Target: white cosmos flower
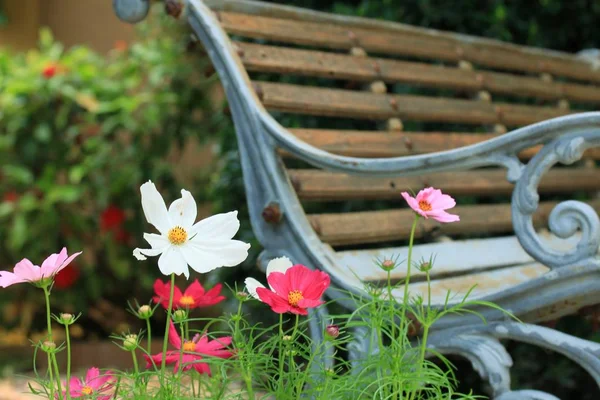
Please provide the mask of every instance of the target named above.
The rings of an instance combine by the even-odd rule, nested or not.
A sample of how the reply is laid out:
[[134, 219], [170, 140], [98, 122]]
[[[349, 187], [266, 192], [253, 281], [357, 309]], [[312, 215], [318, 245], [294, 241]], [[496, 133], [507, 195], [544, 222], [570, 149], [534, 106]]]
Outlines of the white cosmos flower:
[[[284, 257], [275, 258], [270, 261], [267, 266], [266, 272], [267, 280], [269, 275], [273, 272], [278, 272], [285, 273], [288, 269], [292, 267], [293, 265], [290, 259], [284, 256]], [[245, 281], [246, 289], [250, 295], [256, 299], [260, 300], [260, 299], [256, 291], [257, 288], [264, 288], [266, 287], [254, 278], [246, 278]], [[271, 290], [274, 289], [270, 286]]]
[[231, 240], [239, 228], [240, 224], [237, 218], [237, 211], [212, 216], [195, 223], [197, 212], [196, 203], [190, 192], [181, 189], [182, 197], [174, 201], [167, 210], [164, 200], [152, 182], [148, 181], [141, 186], [142, 207], [147, 221], [156, 227], [160, 234], [144, 233], [144, 239], [151, 245], [151, 249], [134, 248], [133, 255], [139, 260], [145, 260], [147, 256], [160, 256], [158, 263], [160, 271], [165, 275], [175, 274], [179, 275], [183, 274], [189, 279], [189, 272], [188, 265], [197, 272], [204, 273], [224, 266], [229, 267], [237, 265], [246, 259], [250, 245], [239, 240]]

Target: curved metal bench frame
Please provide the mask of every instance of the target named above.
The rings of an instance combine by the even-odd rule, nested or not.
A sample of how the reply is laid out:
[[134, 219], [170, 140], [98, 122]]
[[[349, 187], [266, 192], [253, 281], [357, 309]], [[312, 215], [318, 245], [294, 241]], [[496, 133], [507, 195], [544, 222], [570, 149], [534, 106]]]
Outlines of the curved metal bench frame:
[[[248, 76], [229, 39], [209, 7], [200, 0], [187, 0], [187, 20], [207, 51], [219, 75], [230, 105], [235, 125], [252, 226], [255, 234], [265, 249], [260, 257], [259, 265], [265, 266], [270, 259], [285, 255], [296, 261], [325, 271], [331, 275], [333, 285], [361, 296], [369, 296], [358, 287], [352, 277], [340, 274], [334, 265], [331, 249], [322, 243], [310, 225], [275, 150], [278, 146], [311, 164], [328, 170], [366, 176], [403, 176], [488, 166], [506, 167], [508, 181], [515, 183], [512, 199], [512, 216], [515, 234], [524, 249], [536, 260], [549, 267], [551, 271], [541, 277], [484, 298], [518, 315], [547, 309], [558, 303], [570, 303], [565, 312], [574, 311], [583, 306], [600, 302], [600, 260], [597, 255], [600, 245], [600, 217], [589, 205], [576, 201], [566, 201], [555, 207], [548, 220], [551, 232], [561, 238], [571, 237], [579, 230], [581, 237], [575, 249], [560, 253], [544, 245], [533, 228], [532, 216], [539, 204], [538, 186], [541, 176], [556, 163], [570, 164], [580, 159], [586, 149], [600, 146], [600, 112], [584, 113], [554, 119], [528, 126], [478, 144], [432, 154], [378, 159], [367, 159], [334, 155], [301, 141], [281, 125], [267, 112], [254, 92]], [[511, 391], [508, 369], [513, 362], [497, 339], [508, 338], [537, 345], [563, 354], [583, 366], [600, 385], [600, 345], [572, 337], [547, 328], [505, 321], [503, 313], [485, 308], [476, 310], [491, 323], [483, 326], [476, 316], [448, 316], [435, 325], [429, 345], [441, 353], [459, 354], [471, 360], [477, 371], [490, 382], [496, 399], [557, 399], [549, 394], [535, 391]], [[364, 24], [369, 20], [337, 16], [268, 4], [269, 8], [277, 7], [284, 11], [323, 21], [351, 21]], [[211, 8], [225, 8], [233, 3], [244, 11], [259, 9], [268, 5], [246, 1], [207, 0]], [[313, 313], [312, 335], [321, 340], [326, 311]], [[520, 151], [538, 144], [545, 145], [526, 165], [516, 156]], [[354, 348], [356, 358], [368, 348], [368, 339], [357, 337]], [[280, 212], [283, 218], [277, 223], [267, 222], [263, 216], [263, 212]], [[143, 2], [147, 0], [114, 0], [117, 13], [127, 19], [119, 3]], [[349, 309], [354, 305], [339, 299]], [[335, 290], [328, 294], [335, 298]]]

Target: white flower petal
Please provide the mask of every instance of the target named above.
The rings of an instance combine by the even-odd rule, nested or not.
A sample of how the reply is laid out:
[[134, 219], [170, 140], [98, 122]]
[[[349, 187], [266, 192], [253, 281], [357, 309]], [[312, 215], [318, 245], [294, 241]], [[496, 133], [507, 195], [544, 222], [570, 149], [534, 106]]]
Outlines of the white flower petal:
[[179, 247], [180, 248], [187, 263], [196, 271], [200, 273], [205, 273], [221, 267], [229, 267], [238, 265], [246, 259], [248, 255], [249, 244], [236, 240], [214, 241], [207, 241], [199, 242], [192, 240]]
[[204, 219], [194, 225], [189, 232], [190, 236], [195, 236], [199, 238], [213, 240], [229, 240], [236, 234], [240, 227], [240, 223], [237, 217], [237, 211], [233, 211], [231, 212], [218, 214]]
[[268, 264], [266, 269], [266, 273], [267, 277], [273, 272], [278, 272], [285, 273], [288, 269], [292, 267], [293, 265], [290, 259], [284, 256], [283, 257], [273, 258]]
[[169, 246], [171, 244], [170, 243], [166, 237], [161, 235], [149, 233], [144, 233], [143, 238], [150, 244], [153, 249], [163, 249]]
[[148, 259], [144, 256], [156, 256], [162, 253], [166, 248], [154, 249], [145, 249], [135, 248], [133, 251], [133, 255], [139, 260], [144, 260]]
[[172, 228], [165, 203], [162, 197], [152, 182], [148, 181], [140, 187], [142, 206], [145, 216], [148, 222], [156, 227], [160, 233], [166, 234], [170, 228]]
[[197, 213], [197, 206], [193, 197], [189, 191], [185, 190], [181, 190], [182, 196], [181, 198], [174, 201], [170, 206], [168, 211], [170, 220], [173, 225], [177, 225], [182, 227], [189, 231], [192, 227], [196, 219]]
[[257, 288], [265, 288], [265, 286], [255, 279], [253, 278], [246, 278], [245, 280], [246, 290], [248, 291], [249, 295], [258, 300], [260, 300], [260, 299], [256, 291]]
[[165, 250], [160, 257], [158, 261], [158, 265], [161, 273], [168, 276], [173, 273], [177, 275], [184, 274], [187, 280], [189, 277], [189, 269], [186, 261], [183, 256], [180, 248], [176, 246], [168, 246]]

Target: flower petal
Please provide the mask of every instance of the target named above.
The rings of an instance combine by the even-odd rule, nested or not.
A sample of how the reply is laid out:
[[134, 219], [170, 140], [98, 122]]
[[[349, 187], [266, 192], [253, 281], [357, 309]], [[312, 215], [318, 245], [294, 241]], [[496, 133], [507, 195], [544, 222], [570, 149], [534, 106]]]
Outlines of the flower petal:
[[193, 225], [189, 233], [192, 237], [197, 236], [202, 239], [219, 240], [230, 240], [236, 234], [240, 227], [240, 223], [237, 217], [237, 211], [232, 211], [232, 212], [217, 214], [204, 219]]
[[257, 293], [257, 288], [262, 288], [266, 289], [265, 286], [255, 279], [253, 278], [246, 278], [244, 282], [247, 290], [250, 296], [254, 297], [255, 299], [260, 300], [260, 299]]
[[456, 205], [456, 201], [451, 196], [444, 194], [439, 193], [441, 194], [440, 195], [435, 197], [436, 198], [432, 199], [430, 203], [433, 210], [437, 210], [439, 209], [444, 210], [455, 207]]
[[172, 320], [170, 321], [168, 339], [170, 344], [177, 349], [181, 349], [181, 339], [178, 333], [173, 321]]
[[266, 269], [266, 273], [267, 277], [273, 272], [279, 272], [284, 273], [293, 266], [293, 265], [290, 259], [284, 256], [283, 257], [273, 258], [268, 264]]
[[[281, 314], [291, 311], [291, 307], [288, 301], [277, 294], [268, 289], [264, 288], [257, 288], [257, 293], [261, 301], [269, 305], [274, 312]], [[272, 274], [272, 276], [276, 274]]]
[[[68, 266], [73, 260], [74, 259], [81, 254], [82, 254], [82, 252], [78, 252], [73, 254], [56, 267], [51, 275], [53, 276]], [[42, 268], [42, 272], [44, 276], [48, 276], [47, 272], [43, 270], [43, 266]]]
[[55, 270], [54, 269], [60, 266], [67, 258], [67, 250], [64, 246], [60, 253], [56, 253], [52, 254], [46, 258], [43, 262], [41, 266], [42, 272], [44, 276], [50, 276], [55, 274], [51, 273]]
[[181, 226], [188, 231], [193, 227], [197, 214], [197, 206], [193, 197], [189, 191], [181, 189], [182, 197], [174, 201], [170, 206], [168, 211], [170, 220], [173, 225]]
[[142, 207], [146, 218], [148, 222], [156, 227], [159, 232], [166, 234], [170, 228], [172, 228], [165, 203], [162, 197], [152, 182], [148, 181], [140, 187]]
[[6, 271], [0, 271], [0, 287], [5, 288], [15, 284], [26, 282], [26, 280], [22, 278], [19, 277], [13, 273]]
[[410, 196], [408, 192], [402, 192], [401, 194], [408, 204], [410, 208], [414, 209], [413, 210], [418, 212], [421, 211], [418, 202], [418, 200], [411, 196]]
[[86, 374], [85, 380], [86, 384], [88, 384], [99, 377], [100, 373], [99, 369], [94, 367], [90, 368], [89, 368]]
[[250, 245], [246, 243], [236, 240], [208, 241], [199, 242], [194, 239], [185, 243], [180, 248], [187, 263], [196, 271], [200, 273], [205, 273], [221, 267], [229, 267], [238, 265], [247, 258]]
[[173, 273], [177, 275], [183, 274], [186, 278], [189, 278], [189, 271], [187, 263], [182, 254], [182, 248], [179, 246], [168, 246], [161, 255], [158, 261], [159, 270], [165, 275], [170, 275]]
[[278, 272], [272, 272], [267, 278], [268, 283], [272, 290], [273, 291], [283, 297], [287, 298], [290, 291], [297, 289], [290, 286], [290, 279], [289, 275]]
[[146, 260], [146, 256], [157, 256], [167, 250], [168, 247], [160, 249], [145, 249], [135, 248], [133, 251], [133, 255], [139, 260]]
[[16, 276], [23, 281], [30, 282], [40, 281], [43, 277], [42, 273], [41, 268], [37, 266], [32, 264], [28, 259], [24, 259], [16, 264], [13, 271]]
[[459, 216], [454, 214], [450, 214], [443, 210], [435, 210], [433, 211], [427, 212], [428, 216], [438, 221], [438, 222], [445, 223], [461, 221]]
[[151, 248], [156, 249], [163, 249], [171, 244], [165, 236], [151, 233], [144, 233], [143, 237], [151, 246]]
[[222, 289], [222, 284], [217, 284], [203, 295], [202, 298], [195, 299], [199, 306], [206, 306], [213, 305], [217, 304], [226, 298], [220, 294]]
[[[153, 287], [155, 295], [153, 299], [155, 303], [160, 303], [166, 310], [168, 307], [170, 292], [170, 282], [163, 282], [159, 279], [157, 279], [154, 284]], [[174, 305], [179, 303], [179, 301], [182, 295], [181, 291], [176, 285], [174, 289], [173, 303]]]

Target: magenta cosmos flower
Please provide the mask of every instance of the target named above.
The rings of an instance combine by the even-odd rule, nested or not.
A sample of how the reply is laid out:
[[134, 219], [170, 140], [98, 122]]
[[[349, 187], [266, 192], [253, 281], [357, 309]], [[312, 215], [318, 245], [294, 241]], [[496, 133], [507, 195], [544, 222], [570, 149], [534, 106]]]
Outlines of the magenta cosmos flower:
[[316, 307], [324, 303], [321, 299], [325, 291], [330, 286], [330, 276], [322, 271], [312, 270], [305, 266], [299, 264], [287, 268], [284, 272], [274, 271], [268, 274], [267, 279], [270, 289], [268, 289], [261, 285], [257, 287], [249, 288], [250, 293], [255, 292], [259, 299], [270, 306], [274, 312], [282, 314], [288, 312], [303, 315], [307, 315], [307, 309]]
[[[74, 377], [69, 380], [69, 393], [71, 398], [79, 398], [83, 397], [87, 398], [91, 398], [99, 400], [109, 400], [112, 396], [112, 394], [106, 394], [106, 392], [110, 391], [114, 385], [115, 377], [109, 372], [101, 376], [98, 368], [90, 368], [86, 374], [85, 379], [81, 379]], [[66, 382], [63, 382], [63, 386], [66, 387]], [[62, 395], [65, 397], [66, 392]]]
[[46, 279], [53, 279], [56, 274], [69, 265], [74, 258], [81, 254], [81, 252], [75, 253], [69, 257], [67, 253], [67, 249], [63, 248], [60, 253], [51, 255], [43, 261], [41, 267], [33, 264], [30, 260], [24, 259], [15, 265], [12, 273], [7, 271], [0, 271], [0, 287], [5, 288], [12, 285], [25, 282], [36, 283]]
[[[186, 340], [182, 343], [181, 339], [173, 322], [171, 320], [169, 330], [168, 339], [170, 344], [177, 350], [167, 351], [165, 356], [167, 364], [174, 364], [174, 371], [177, 372], [180, 367], [180, 356], [184, 371], [194, 368], [198, 373], [211, 375], [210, 367], [207, 363], [201, 362], [204, 356], [222, 358], [226, 359], [232, 357], [233, 352], [225, 348], [232, 343], [232, 337], [222, 337], [211, 341], [206, 334], [202, 335], [196, 334], [192, 340]], [[163, 357], [163, 352], [150, 357], [144, 354], [147, 363], [145, 367], [149, 368], [153, 365], [160, 365]], [[183, 350], [182, 354], [179, 353]]]
[[455, 222], [460, 220], [459, 216], [457, 215], [447, 213], [445, 210], [455, 207], [456, 203], [454, 199], [449, 195], [443, 194], [441, 190], [430, 187], [419, 191], [415, 198], [411, 196], [406, 192], [401, 192], [402, 195], [412, 209], [420, 215], [426, 218], [431, 218], [442, 223]]
[[[176, 285], [174, 289], [173, 304], [173, 308], [177, 309], [181, 308], [186, 309], [191, 309], [210, 306], [214, 305], [224, 300], [224, 296], [220, 295], [222, 285], [218, 284], [208, 291], [206, 291], [197, 279], [182, 292]], [[154, 284], [154, 291], [156, 295], [152, 298], [156, 303], [160, 303], [165, 309], [168, 307], [170, 292], [170, 282], [163, 282], [158, 278]]]

